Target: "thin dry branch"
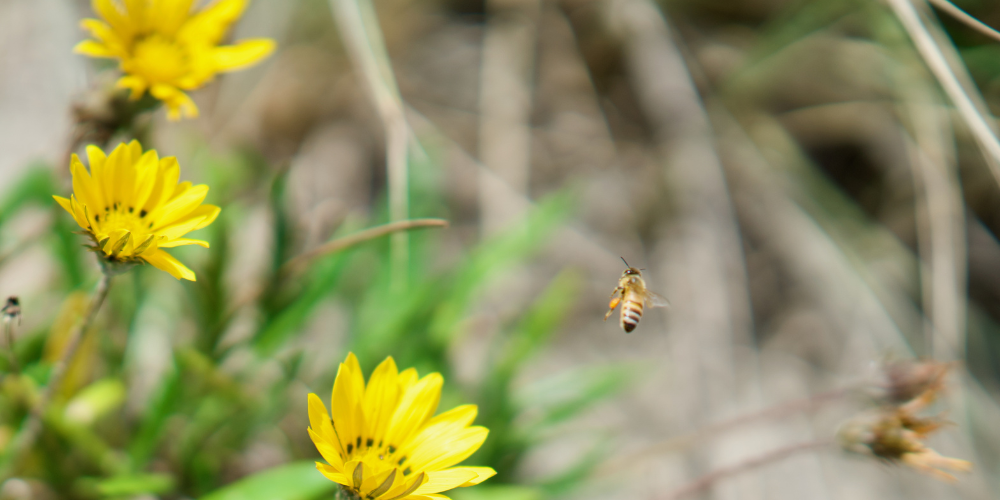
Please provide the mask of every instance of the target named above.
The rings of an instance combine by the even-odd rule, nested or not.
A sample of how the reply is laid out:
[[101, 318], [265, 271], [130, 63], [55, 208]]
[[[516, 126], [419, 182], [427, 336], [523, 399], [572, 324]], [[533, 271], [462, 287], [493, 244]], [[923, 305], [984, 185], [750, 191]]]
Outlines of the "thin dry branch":
[[449, 223], [446, 219], [414, 219], [394, 222], [366, 229], [344, 237], [333, 240], [314, 249], [299, 255], [286, 262], [283, 267], [284, 272], [296, 271], [317, 258], [337, 252], [358, 244], [387, 235], [419, 228], [442, 227], [448, 227]]
[[969, 26], [982, 34], [991, 38], [996, 41], [1000, 42], [1000, 32], [980, 21], [967, 13], [947, 0], [927, 0], [933, 6], [950, 15], [957, 20]]
[[634, 464], [637, 460], [669, 452], [687, 448], [696, 443], [705, 439], [712, 438], [753, 423], [782, 418], [804, 412], [814, 411], [826, 404], [842, 399], [862, 385], [857, 385], [838, 389], [795, 400], [780, 403], [762, 410], [738, 416], [734, 418], [706, 426], [695, 430], [651, 445], [619, 458], [615, 459], [602, 468], [601, 472], [607, 474], [619, 471]]
[[[389, 207], [390, 221], [402, 221], [408, 218], [408, 144], [410, 133], [406, 121], [404, 108], [394, 77], [374, 9], [369, 0], [329, 0], [352, 62], [360, 68], [385, 130], [386, 137]], [[408, 257], [408, 239], [405, 232], [395, 232], [392, 237], [390, 262], [394, 290], [400, 290], [405, 287], [405, 280]]]
[[677, 500], [694, 494], [709, 488], [718, 481], [804, 452], [813, 451], [831, 446], [833, 442], [829, 440], [821, 440], [800, 443], [773, 450], [758, 456], [747, 459], [731, 466], [718, 469], [707, 474], [698, 479], [678, 488], [666, 496], [663, 500]]
[[887, 0], [929, 68], [970, 129], [988, 159], [987, 163], [995, 180], [1000, 184], [1000, 143], [986, 119], [979, 111], [953, 71], [940, 47], [921, 19], [911, 0]]

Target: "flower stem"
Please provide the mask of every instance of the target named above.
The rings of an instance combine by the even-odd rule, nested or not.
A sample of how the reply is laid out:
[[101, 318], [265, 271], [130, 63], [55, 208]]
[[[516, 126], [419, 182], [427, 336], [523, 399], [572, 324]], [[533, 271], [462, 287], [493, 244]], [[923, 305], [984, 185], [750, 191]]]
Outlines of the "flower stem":
[[710, 472], [695, 480], [676, 489], [664, 498], [664, 500], [678, 500], [709, 488], [717, 481], [791, 456], [800, 453], [828, 447], [833, 443], [829, 439], [799, 443], [776, 449], [748, 459], [728, 467], [724, 467]]
[[0, 480], [6, 479], [13, 473], [16, 466], [24, 461], [24, 456], [34, 444], [41, 430], [43, 419], [51, 402], [65, 377], [70, 364], [80, 346], [84, 333], [88, 330], [106, 298], [110, 289], [111, 275], [104, 273], [98, 284], [88, 309], [85, 314], [82, 321], [71, 330], [66, 346], [60, 358], [54, 365], [47, 385], [34, 406], [28, 419], [12, 442], [3, 465], [0, 469]]

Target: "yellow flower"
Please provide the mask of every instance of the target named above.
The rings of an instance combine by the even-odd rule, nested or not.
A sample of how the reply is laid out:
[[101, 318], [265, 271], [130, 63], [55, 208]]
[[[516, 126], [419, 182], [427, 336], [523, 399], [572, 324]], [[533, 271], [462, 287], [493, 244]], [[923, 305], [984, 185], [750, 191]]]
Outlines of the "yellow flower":
[[127, 145], [122, 143], [108, 155], [95, 146], [87, 146], [90, 174], [76, 155], [72, 156], [70, 165], [73, 181], [73, 194], [70, 199], [54, 196], [57, 202], [73, 216], [94, 242], [93, 248], [107, 264], [129, 264], [148, 263], [179, 278], [195, 281], [195, 273], [162, 249], [188, 245], [209, 246], [205, 241], [182, 238], [186, 233], [210, 225], [220, 213], [220, 207], [202, 204], [209, 189], [206, 185], [193, 186], [189, 181], [179, 183], [180, 168], [175, 157], [159, 158], [155, 149], [143, 153], [140, 143], [134, 140]]
[[229, 27], [241, 16], [248, 0], [219, 0], [196, 12], [192, 12], [193, 0], [124, 0], [124, 6], [113, 0], [93, 0], [93, 10], [104, 20], [84, 19], [81, 24], [95, 39], [82, 41], [74, 48], [75, 52], [94, 57], [118, 59], [124, 75], [117, 82], [117, 87], [130, 89], [132, 99], [138, 99], [147, 91], [167, 105], [169, 118], [196, 117], [199, 111], [193, 102], [183, 91], [197, 89], [213, 79], [216, 74], [246, 68], [267, 56], [274, 50], [274, 41], [267, 39], [244, 40], [233, 45], [218, 45]]
[[357, 358], [351, 353], [339, 368], [332, 394], [332, 421], [326, 407], [314, 393], [309, 395], [310, 438], [328, 464], [317, 462], [317, 468], [329, 479], [340, 484], [349, 497], [389, 500], [448, 500], [439, 492], [480, 483], [496, 473], [489, 467], [453, 467], [477, 450], [487, 437], [488, 429], [470, 425], [478, 413], [475, 405], [460, 406], [433, 417], [439, 402], [443, 378], [436, 372], [419, 379], [416, 370], [412, 368], [399, 372], [392, 358], [388, 358], [376, 368], [366, 387]]

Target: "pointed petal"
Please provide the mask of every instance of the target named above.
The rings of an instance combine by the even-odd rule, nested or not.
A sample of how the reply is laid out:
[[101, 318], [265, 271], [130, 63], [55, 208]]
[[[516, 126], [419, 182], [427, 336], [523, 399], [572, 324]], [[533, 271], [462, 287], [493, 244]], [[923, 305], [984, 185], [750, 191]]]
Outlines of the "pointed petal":
[[456, 465], [470, 456], [479, 449], [487, 437], [489, 432], [485, 427], [476, 426], [466, 428], [435, 440], [429, 440], [422, 443], [414, 450], [408, 463], [415, 469], [424, 470], [439, 470]]
[[195, 273], [181, 263], [174, 257], [162, 250], [156, 250], [142, 255], [142, 258], [148, 263], [159, 269], [167, 272], [178, 279], [184, 279], [192, 281], [196, 281]]
[[81, 162], [76, 154], [71, 154], [71, 169], [73, 192], [83, 204], [96, 209], [105, 206], [103, 198], [97, 186]]
[[317, 469], [326, 477], [332, 481], [350, 487], [351, 485], [351, 479], [346, 475], [340, 472], [328, 465], [316, 462]]
[[398, 381], [398, 370], [392, 357], [388, 357], [373, 371], [364, 394], [363, 408], [366, 425], [372, 437], [377, 443], [383, 441], [391, 418], [399, 400], [400, 395]]
[[477, 476], [458, 486], [460, 487], [467, 487], [482, 483], [484, 481], [496, 475], [496, 471], [492, 467], [478, 466], [468, 466], [464, 467], [456, 467], [448, 470], [464, 469], [475, 473]]
[[100, 58], [116, 58], [119, 56], [107, 46], [99, 42], [92, 40], [85, 40], [80, 42], [72, 49], [74, 53]]
[[147, 215], [149, 221], [154, 223], [154, 228], [161, 228], [171, 225], [184, 219], [203, 202], [209, 190], [208, 185], [198, 185], [187, 190], [179, 196], [175, 197], [165, 204], [155, 209]]
[[155, 184], [146, 203], [143, 208], [147, 213], [151, 212], [162, 204], [169, 200], [177, 186], [180, 174], [180, 170], [179, 165], [175, 157], [168, 157], [160, 159], [159, 169], [156, 175]]
[[440, 399], [441, 388], [443, 384], [443, 379], [439, 373], [432, 373], [423, 378], [403, 394], [390, 422], [387, 434], [387, 442], [395, 444], [400, 443], [417, 430], [419, 426], [425, 423], [436, 410]]
[[357, 358], [350, 352], [345, 362], [341, 363], [334, 383], [331, 400], [331, 413], [333, 424], [345, 450], [350, 454], [358, 445], [356, 440], [360, 437], [363, 416], [361, 407], [364, 390], [364, 380]]
[[158, 99], [164, 102], [167, 108], [169, 120], [176, 121], [182, 118], [197, 118], [199, 114], [197, 107], [187, 94], [173, 86], [165, 84], [154, 84], [150, 90], [151, 94]]
[[239, 70], [253, 65], [270, 55], [275, 50], [275, 41], [268, 39], [252, 39], [241, 41], [233, 45], [215, 47], [212, 52], [213, 65], [216, 72], [226, 72]]
[[200, 246], [204, 248], [208, 248], [210, 247], [208, 242], [202, 240], [179, 238], [171, 240], [168, 240], [158, 244], [158, 248], [172, 248], [181, 246], [194, 245]]
[[455, 468], [445, 470], [431, 471], [427, 472], [429, 480], [416, 490], [414, 494], [418, 495], [425, 494], [432, 494], [456, 488], [478, 477], [477, 473], [466, 468]]

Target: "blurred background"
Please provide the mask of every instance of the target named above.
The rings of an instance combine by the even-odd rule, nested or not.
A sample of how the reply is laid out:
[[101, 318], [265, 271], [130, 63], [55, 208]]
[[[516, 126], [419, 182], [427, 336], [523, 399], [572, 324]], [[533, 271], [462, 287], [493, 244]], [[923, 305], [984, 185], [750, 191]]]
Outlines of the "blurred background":
[[[0, 498], [332, 499], [334, 485], [314, 470], [318, 454], [307, 437], [306, 394], [314, 391], [327, 401], [338, 364], [351, 349], [367, 373], [385, 357], [446, 377], [442, 408], [474, 402], [491, 437], [469, 463], [494, 466], [499, 475], [480, 486], [451, 492], [456, 499], [631, 498], [666, 499], [690, 481], [780, 449], [833, 439], [842, 423], [873, 405], [863, 388], [877, 384], [885, 359], [929, 358], [957, 362], [938, 410], [954, 423], [928, 441], [940, 453], [974, 462], [975, 470], [952, 485], [876, 459], [815, 446], [712, 481], [690, 499], [988, 499], [1000, 495], [1000, 185], [989, 156], [927, 66], [888, 2], [863, 0], [404, 0], [360, 2], [370, 46], [352, 46], [350, 31], [325, 0], [254, 0], [232, 38], [272, 37], [280, 47], [266, 62], [192, 93], [202, 118], [173, 124], [161, 109], [141, 120], [143, 145], [179, 158], [183, 179], [210, 184], [209, 202], [224, 207], [218, 221], [194, 236], [211, 241], [211, 249], [173, 249], [199, 276], [194, 284], [147, 267], [119, 277], [60, 394], [62, 418], [48, 424], [21, 477], [5, 482]], [[114, 66], [71, 54], [90, 2], [74, 0], [0, 0], [0, 296], [19, 295], [24, 311], [14, 350], [25, 377], [5, 377], [0, 385], [0, 446], [9, 442], [100, 273], [71, 220], [50, 198], [70, 191], [64, 155], [73, 132], [74, 112], [111, 80]], [[967, 94], [987, 116], [1000, 107], [1000, 43], [920, 1], [912, 2]], [[286, 261], [329, 240], [389, 221], [392, 185], [406, 194], [407, 216], [446, 218], [451, 227], [409, 231], [402, 254], [384, 237], [329, 254], [289, 271]], [[670, 299], [669, 309], [648, 309], [632, 335], [602, 318], [624, 263], [643, 269], [650, 289]], [[954, 3], [988, 25], [1000, 26], [1000, 3], [958, 0]], [[403, 150], [408, 176], [388, 173], [387, 164]], [[362, 72], [365, 49], [378, 71]]]

